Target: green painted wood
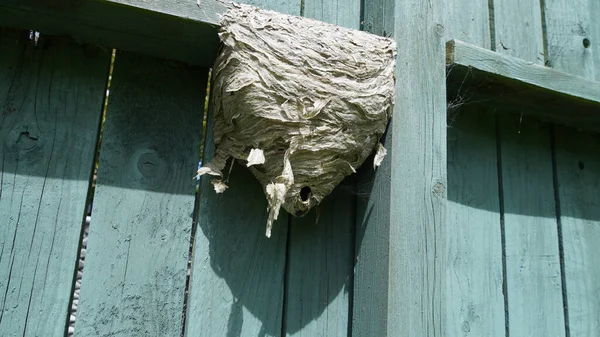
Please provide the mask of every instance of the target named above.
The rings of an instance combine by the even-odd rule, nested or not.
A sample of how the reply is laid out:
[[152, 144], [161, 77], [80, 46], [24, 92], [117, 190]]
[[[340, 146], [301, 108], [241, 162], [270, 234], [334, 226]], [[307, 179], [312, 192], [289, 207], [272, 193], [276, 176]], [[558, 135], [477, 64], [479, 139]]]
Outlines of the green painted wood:
[[[594, 79], [594, 66], [590, 39], [592, 31], [590, 25], [593, 17], [595, 21], [599, 13], [591, 14], [590, 9], [591, 5], [589, 0], [545, 0], [543, 9], [545, 14], [545, 35], [547, 46], [547, 64], [552, 67], [581, 77]], [[584, 45], [584, 39], [587, 39], [588, 43]], [[598, 39], [600, 36], [593, 36]]]
[[498, 184], [496, 125], [494, 116], [483, 108], [476, 105], [465, 105], [449, 115], [448, 140], [448, 197], [447, 214], [448, 218], [447, 247], [448, 254], [447, 285], [447, 336], [505, 336], [505, 314], [503, 289], [502, 248]]
[[361, 0], [303, 0], [303, 16], [330, 23], [340, 26], [353, 29], [360, 29], [361, 13]]
[[352, 300], [352, 288], [354, 259], [355, 215], [356, 195], [352, 192], [355, 185], [355, 179], [350, 178], [343, 181], [330, 196], [326, 198], [316, 211], [302, 218], [292, 218], [288, 252], [285, 318], [286, 336], [349, 336], [350, 304]]
[[187, 66], [177, 63], [126, 53], [117, 53], [99, 162], [98, 175], [86, 255], [86, 260], [74, 336], [179, 336], [182, 330], [182, 319], [188, 259], [194, 208], [195, 184], [191, 176], [196, 169], [201, 137], [202, 115], [207, 78], [207, 69]]
[[472, 96], [469, 100], [483, 102], [492, 107], [502, 106], [505, 112], [514, 112], [551, 122], [589, 130], [600, 131], [600, 83], [546, 67], [534, 64], [518, 58], [507, 56], [459, 41], [454, 40], [447, 43], [447, 64], [451, 66], [448, 89], [451, 101], [466, 92]]
[[242, 0], [235, 2], [242, 3], [252, 5], [257, 7], [263, 9], [271, 10], [292, 15], [301, 15], [301, 0]]
[[512, 116], [501, 120], [501, 145], [504, 212], [506, 271], [509, 323], [510, 336], [565, 336], [565, 329], [563, 311], [561, 272], [559, 254], [553, 182], [553, 175], [549, 129], [541, 126], [535, 121]]
[[568, 324], [571, 337], [596, 336], [600, 330], [600, 255], [600, 193], [597, 187], [600, 186], [600, 161], [598, 154], [600, 147], [600, 138], [583, 133], [576, 133], [572, 130], [560, 128], [556, 134], [556, 157], [558, 188], [561, 214], [562, 236], [564, 251], [565, 284], [568, 309]]
[[[356, 195], [351, 194], [355, 189], [356, 180], [351, 177], [343, 182], [318, 208], [309, 215], [302, 218], [291, 217], [291, 222], [286, 273], [286, 293], [284, 325], [287, 336], [347, 336], [351, 314], [353, 271], [354, 261], [355, 201]], [[304, 0], [304, 16], [328, 22], [349, 28], [360, 29], [360, 2], [355, 0], [346, 1]]]
[[110, 55], [96, 48], [82, 47], [65, 40], [42, 39], [36, 47], [21, 34], [0, 30], [0, 166], [0, 336], [63, 336], [66, 330], [68, 310], [78, 252], [78, 246], [83, 223], [101, 112]]
[[[264, 237], [264, 230], [267, 220], [267, 202], [260, 184], [243, 165], [235, 164], [230, 175], [229, 184], [230, 188], [220, 195], [215, 194], [208, 175], [203, 176], [200, 181], [200, 194], [197, 215], [197, 226], [193, 250], [192, 266], [186, 317], [186, 336], [280, 336], [282, 329], [282, 314], [284, 299], [284, 281], [288, 216], [287, 212], [281, 212], [278, 220], [274, 223], [272, 238]], [[205, 150], [203, 162], [208, 162], [214, 155], [213, 127], [212, 108], [209, 108]]]
[[487, 1], [452, 0], [444, 2], [445, 28], [445, 33], [448, 39], [454, 39], [466, 42], [487, 49], [491, 48], [490, 20], [489, 5]]
[[210, 67], [214, 62], [219, 44], [217, 34], [219, 20], [218, 15], [225, 12], [225, 6], [217, 0], [91, 0], [81, 1], [59, 0], [44, 1], [0, 0], [0, 23], [4, 26], [18, 27], [24, 29], [34, 29], [52, 35], [70, 36], [77, 40], [112, 48], [123, 50]]
[[370, 1], [362, 1], [363, 11], [363, 17], [361, 23], [362, 30], [381, 36], [391, 36], [393, 33], [395, 0], [374, 0]]
[[[388, 149], [388, 154], [375, 174], [371, 165], [364, 165], [357, 172], [357, 192], [355, 260], [353, 293], [352, 336], [387, 336], [389, 291], [389, 278], [385, 276], [389, 274], [389, 255], [390, 245], [389, 234], [390, 228], [391, 156], [392, 133], [389, 129], [380, 142]], [[378, 35], [387, 35], [394, 30], [394, 0], [377, 0], [365, 2], [364, 7], [363, 29]]]
[[394, 36], [399, 46], [419, 46], [415, 48], [398, 48], [397, 88], [394, 118], [391, 123], [392, 141], [390, 148], [391, 179], [390, 208], [390, 265], [389, 274], [379, 274], [389, 278], [388, 335], [400, 336], [413, 335], [417, 336], [442, 335], [446, 331], [445, 316], [446, 295], [444, 278], [446, 270], [446, 170], [446, 94], [444, 56], [443, 8], [418, 0], [396, 1], [394, 16], [395, 20]]
[[[419, 336], [442, 335], [446, 330], [446, 287], [445, 283], [446, 265], [446, 96], [443, 38], [444, 34], [443, 7], [417, 0], [395, 1], [393, 33], [399, 47], [396, 75], [398, 87], [394, 114], [385, 144], [388, 148], [388, 155], [373, 180], [369, 200], [358, 209], [357, 228], [357, 258], [354, 293], [353, 336]], [[369, 284], [368, 279], [379, 278], [383, 280]], [[378, 250], [388, 251], [376, 256]]]
[[494, 46], [496, 51], [503, 54], [513, 56], [537, 64], [544, 65], [544, 45], [540, 1], [546, 0], [493, 0], [494, 24]]
[[[589, 47], [593, 51], [592, 53], [594, 68], [594, 77], [596, 81], [600, 81], [600, 37], [600, 20], [595, 19], [589, 21], [590, 27], [590, 36], [594, 38], [589, 38], [590, 45]], [[590, 13], [600, 13], [600, 1], [589, 0], [589, 9]]]

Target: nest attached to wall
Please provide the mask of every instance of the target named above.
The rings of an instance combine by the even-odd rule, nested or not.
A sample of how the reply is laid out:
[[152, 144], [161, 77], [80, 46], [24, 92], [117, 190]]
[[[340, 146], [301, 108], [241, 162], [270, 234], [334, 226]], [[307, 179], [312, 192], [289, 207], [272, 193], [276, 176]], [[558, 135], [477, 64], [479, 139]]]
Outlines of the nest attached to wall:
[[268, 201], [269, 211], [266, 235], [270, 236], [272, 224], [277, 218], [281, 206], [294, 216], [302, 216], [323, 200], [344, 177], [353, 173], [371, 153], [376, 152], [374, 166], [380, 165], [386, 152], [379, 140], [385, 130], [392, 113], [395, 89], [395, 77], [396, 43], [390, 39], [313, 20], [259, 9], [247, 5], [233, 4], [222, 18], [219, 35], [223, 45], [213, 68], [212, 90], [214, 109], [214, 131], [215, 155], [211, 162], [199, 169], [198, 175], [209, 174], [218, 177], [211, 181], [217, 193], [223, 193], [228, 187], [223, 178], [223, 171], [230, 157], [245, 163], [262, 185]]

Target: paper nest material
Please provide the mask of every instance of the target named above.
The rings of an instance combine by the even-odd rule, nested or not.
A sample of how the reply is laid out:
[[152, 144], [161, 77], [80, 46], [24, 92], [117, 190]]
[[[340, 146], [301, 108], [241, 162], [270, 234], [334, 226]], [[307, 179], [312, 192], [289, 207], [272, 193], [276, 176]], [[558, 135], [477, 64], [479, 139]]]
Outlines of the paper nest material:
[[213, 97], [215, 154], [213, 160], [198, 170], [198, 176], [208, 174], [217, 177], [212, 183], [217, 194], [224, 192], [228, 187], [222, 178], [227, 159], [234, 158], [245, 163], [262, 185], [268, 202], [269, 212], [266, 236], [270, 236], [273, 222], [277, 219], [281, 206], [294, 216], [302, 216], [323, 200], [344, 177], [355, 172], [371, 153], [376, 152], [374, 166], [380, 165], [387, 151], [379, 142], [391, 116], [395, 90], [396, 43], [390, 39], [305, 18], [287, 15], [234, 3], [222, 18], [219, 36], [223, 44], [214, 66], [211, 90]]

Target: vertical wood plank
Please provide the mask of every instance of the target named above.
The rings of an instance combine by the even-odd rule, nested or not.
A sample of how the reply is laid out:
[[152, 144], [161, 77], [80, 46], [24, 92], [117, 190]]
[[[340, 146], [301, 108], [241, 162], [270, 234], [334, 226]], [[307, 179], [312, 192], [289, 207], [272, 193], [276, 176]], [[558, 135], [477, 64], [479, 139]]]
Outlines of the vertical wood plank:
[[600, 330], [600, 275], [600, 194], [598, 187], [600, 183], [600, 160], [598, 156], [600, 149], [600, 138], [561, 127], [556, 134], [556, 152], [557, 174], [559, 185], [559, 196], [561, 213], [562, 235], [564, 251], [565, 284], [568, 306], [568, 318], [570, 337], [589, 337], [596, 336]]
[[[284, 210], [280, 213], [278, 221], [274, 224], [272, 238], [264, 238], [264, 229], [267, 219], [267, 203], [259, 183], [243, 165], [234, 164], [230, 179], [229, 189], [221, 195], [215, 194], [208, 176], [201, 177], [196, 236], [193, 251], [192, 272], [186, 322], [186, 336], [281, 336], [283, 329], [284, 286], [288, 229], [288, 214]], [[301, 15], [301, 1], [265, 0], [261, 2], [251, 0], [241, 2], [294, 15]], [[203, 162], [209, 162], [214, 153], [212, 109], [209, 109], [205, 151]]]
[[488, 49], [491, 49], [490, 21], [489, 5], [487, 1], [452, 0], [443, 2], [446, 27], [445, 32], [448, 40], [455, 39]]
[[[452, 336], [505, 336], [505, 314], [503, 290], [503, 274], [502, 245], [498, 185], [496, 126], [494, 117], [484, 109], [469, 103], [469, 92], [464, 92], [464, 102], [450, 102], [451, 105], [459, 104], [448, 113], [448, 197], [447, 214], [448, 224], [447, 241], [448, 267], [446, 276], [447, 298], [446, 314], [447, 318], [447, 335]], [[490, 15], [489, 3], [484, 1], [474, 3], [470, 1], [454, 0], [446, 5], [446, 35], [450, 38], [457, 38], [487, 49], [491, 49]]]
[[[590, 48], [592, 53], [593, 61], [594, 78], [596, 81], [600, 81], [600, 20], [594, 19], [589, 21], [590, 27], [590, 36], [589, 40], [590, 44], [588, 48]], [[598, 13], [600, 13], [600, 1], [589, 0], [589, 10], [592, 14], [594, 18], [597, 18]]]
[[[504, 214], [506, 279], [509, 333], [514, 336], [531, 335], [543, 335], [564, 336], [565, 330], [562, 296], [562, 286], [554, 194], [552, 162], [549, 130], [540, 126], [536, 121], [522, 120], [521, 116], [510, 116], [500, 120], [501, 160]], [[544, 64], [543, 37], [540, 0], [512, 1], [494, 1], [495, 13], [496, 51], [540, 64]]]
[[482, 108], [472, 105], [465, 105], [457, 111], [452, 112], [449, 117], [450, 123], [448, 130], [448, 218], [447, 249], [448, 253], [447, 288], [448, 299], [447, 310], [447, 335], [452, 336], [505, 336], [505, 318], [503, 289], [502, 248], [498, 186], [496, 127], [494, 116]]
[[[359, 193], [357, 197], [355, 260], [353, 296], [352, 329], [352, 336], [387, 336], [389, 291], [389, 278], [384, 276], [389, 273], [390, 228], [391, 156], [390, 150], [392, 141], [391, 125], [381, 141], [388, 150], [388, 154], [375, 174], [371, 165], [365, 165], [357, 171], [357, 189]], [[364, 8], [363, 29], [377, 35], [387, 35], [394, 30], [394, 14], [395, 0], [377, 0], [364, 2]]]
[[[591, 23], [592, 19], [590, 11], [592, 4], [587, 0], [544, 0], [545, 24], [546, 29], [547, 57], [548, 65], [554, 68], [559, 69], [586, 78], [594, 79], [594, 68], [591, 44], [591, 37], [592, 30]], [[594, 16], [595, 20], [600, 13], [597, 12]], [[583, 41], [587, 39], [587, 43]]]
[[381, 36], [391, 36], [393, 32], [395, 0], [374, 0], [370, 1], [362, 1], [363, 11], [363, 17], [361, 22], [362, 30]]
[[37, 47], [25, 39], [23, 34], [0, 30], [0, 168], [0, 336], [61, 336], [65, 333], [80, 234], [82, 228], [103, 100], [110, 55], [102, 50], [79, 46], [72, 42], [55, 40], [42, 36]]
[[[443, 335], [446, 330], [445, 320], [446, 290], [445, 284], [446, 266], [446, 109], [445, 66], [443, 7], [419, 0], [395, 1], [393, 35], [398, 44], [397, 93], [394, 116], [391, 122], [386, 143], [389, 152], [385, 161], [389, 167], [378, 170], [366, 209], [359, 210], [357, 242], [358, 261], [356, 266], [353, 334], [360, 336], [413, 336]], [[372, 285], [381, 287], [372, 291], [368, 290], [368, 274], [385, 279]], [[387, 248], [389, 255], [373, 256], [378, 247]], [[370, 311], [369, 307], [386, 309], [383, 315], [377, 309]], [[370, 259], [363, 259], [363, 251]]]
[[288, 253], [286, 306], [285, 311], [285, 327], [288, 336], [348, 336], [352, 284], [355, 219], [355, 196], [344, 185], [353, 186], [355, 181], [351, 177], [342, 182], [331, 195], [327, 197], [319, 207], [319, 218], [316, 224], [314, 212], [302, 218], [294, 218], [292, 221]]
[[207, 69], [189, 67], [181, 64], [120, 52], [116, 58], [103, 137], [87, 251], [74, 336], [108, 335], [113, 336], [179, 336], [182, 330], [182, 319], [190, 235], [193, 219], [195, 184], [191, 177], [196, 168], [201, 137], [202, 115], [207, 78]]
[[445, 61], [445, 52], [443, 8], [420, 0], [396, 1], [394, 35], [399, 46], [412, 46], [398, 49], [397, 84], [395, 114], [392, 122], [391, 164], [390, 223], [390, 269], [388, 274], [390, 279], [388, 311], [389, 317], [387, 330], [390, 335], [441, 336], [446, 331], [445, 316], [446, 295], [445, 283], [446, 261], [446, 209], [447, 163]]
[[509, 328], [511, 336], [565, 336], [562, 294], [562, 288], [553, 182], [553, 175], [549, 129], [526, 119], [522, 120], [517, 116], [511, 116], [501, 121], [503, 194], [504, 198], [505, 246], [508, 298]]
[[[290, 234], [286, 273], [286, 302], [284, 324], [287, 336], [347, 336], [349, 325], [352, 296], [352, 275], [354, 262], [355, 198], [352, 194], [355, 178], [349, 177], [311, 214], [302, 218], [291, 217]], [[360, 29], [360, 2], [356, 0], [304, 0], [304, 16], [350, 28]], [[316, 223], [315, 213], [319, 213], [318, 223]]]
[[242, 0], [237, 2], [255, 6], [262, 9], [272, 10], [277, 12], [300, 16], [302, 11], [301, 4], [301, 0]]
[[[280, 213], [279, 218], [274, 224], [272, 237], [268, 239], [264, 236], [264, 227], [267, 221], [267, 202], [260, 184], [243, 165], [234, 164], [229, 181], [230, 188], [222, 194], [215, 194], [208, 175], [200, 178], [200, 196], [197, 217], [197, 226], [193, 252], [192, 267], [186, 319], [186, 336], [262, 336], [280, 336], [282, 331], [282, 314], [284, 298], [284, 281], [288, 216], [286, 212]], [[205, 150], [203, 162], [209, 162], [214, 154], [212, 107], [209, 110]]]
[[304, 5], [303, 16], [330, 23], [340, 26], [353, 29], [360, 29], [361, 1], [359, 0], [303, 0]]
[[544, 64], [544, 47], [542, 25], [540, 0], [494, 0], [494, 19], [495, 33], [494, 50], [501, 53], [517, 57], [538, 64]]

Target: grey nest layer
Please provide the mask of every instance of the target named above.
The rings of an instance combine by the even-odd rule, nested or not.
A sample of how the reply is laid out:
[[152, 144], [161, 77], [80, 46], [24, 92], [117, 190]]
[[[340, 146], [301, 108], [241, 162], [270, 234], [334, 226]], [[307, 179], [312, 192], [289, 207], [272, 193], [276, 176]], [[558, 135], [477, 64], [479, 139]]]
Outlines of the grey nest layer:
[[222, 193], [228, 186], [222, 179], [227, 160], [234, 158], [246, 164], [263, 186], [269, 205], [268, 236], [281, 206], [294, 216], [302, 216], [323, 200], [344, 177], [355, 172], [372, 152], [376, 152], [375, 165], [380, 163], [386, 151], [379, 142], [391, 116], [395, 89], [395, 77], [396, 43], [390, 39], [305, 18], [290, 16], [245, 5], [234, 4], [222, 18], [219, 35], [223, 45], [213, 69], [214, 135], [215, 155], [211, 162], [199, 170], [199, 175], [209, 174], [217, 177], [212, 182], [217, 192]]

